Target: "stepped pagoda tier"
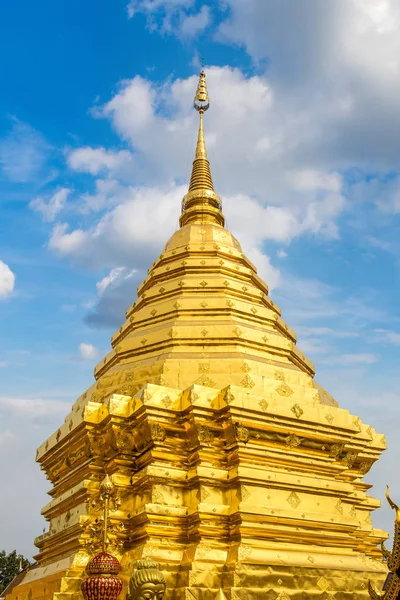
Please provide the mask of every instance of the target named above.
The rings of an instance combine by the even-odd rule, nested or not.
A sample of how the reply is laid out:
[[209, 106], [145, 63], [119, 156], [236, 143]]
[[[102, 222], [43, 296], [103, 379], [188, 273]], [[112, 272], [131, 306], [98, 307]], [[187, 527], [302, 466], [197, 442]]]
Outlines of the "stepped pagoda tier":
[[213, 600], [221, 589], [228, 600], [364, 599], [368, 598], [368, 579], [380, 590], [386, 574], [379, 545], [388, 535], [372, 527], [371, 512], [379, 506], [362, 479], [385, 448], [385, 437], [343, 408], [314, 381], [314, 366], [296, 346], [296, 337], [269, 296], [268, 289], [234, 237], [224, 226], [221, 200], [214, 190], [203, 134], [203, 116], [209, 105], [205, 75], [202, 71], [194, 103], [200, 115], [199, 133], [189, 190], [183, 200], [179, 229], [174, 233], [140, 285], [136, 302], [127, 310], [125, 321], [112, 338], [112, 351], [95, 367], [95, 383], [76, 401], [62, 426], [38, 449], [37, 459], [52, 485], [50, 502], [42, 510], [50, 530], [36, 539], [37, 564], [6, 600], [78, 600], [85, 564], [100, 548], [101, 512], [98, 501], [100, 483], [108, 473], [117, 491], [108, 527], [109, 549], [122, 562], [121, 576], [126, 587], [134, 560], [149, 557], [160, 563], [167, 582], [167, 597], [179, 600]]

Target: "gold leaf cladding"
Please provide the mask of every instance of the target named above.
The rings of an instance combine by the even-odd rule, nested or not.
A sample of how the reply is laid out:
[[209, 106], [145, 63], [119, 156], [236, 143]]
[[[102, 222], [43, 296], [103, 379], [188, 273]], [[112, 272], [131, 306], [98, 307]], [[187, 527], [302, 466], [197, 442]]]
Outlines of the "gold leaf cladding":
[[172, 404], [173, 403], [170, 397], [171, 396], [166, 395], [161, 401], [163, 405], [167, 408], [171, 408], [170, 407]]
[[263, 399], [259, 401], [259, 405], [261, 409], [265, 412], [267, 412], [268, 406], [269, 406], [268, 402], [264, 399]]
[[155, 441], [162, 442], [165, 440], [166, 436], [166, 432], [164, 428], [158, 423], [151, 423], [150, 425], [151, 435], [153, 440]]
[[250, 372], [251, 370], [250, 366], [249, 366], [245, 361], [241, 367], [241, 370], [246, 373]]
[[246, 487], [242, 485], [240, 488], [240, 498], [242, 502], [244, 502], [249, 498], [251, 497], [251, 493], [249, 491]]
[[241, 385], [246, 388], [253, 388], [255, 385], [254, 381], [253, 381], [249, 375], [246, 375], [244, 379], [241, 381]]
[[323, 592], [327, 591], [330, 587], [330, 583], [329, 582], [326, 578], [322, 576], [317, 581], [317, 585]]
[[206, 375], [201, 375], [194, 383], [196, 384], [208, 387], [216, 387], [216, 383], [211, 378]]
[[189, 571], [189, 586], [192, 587], [196, 586], [197, 582], [197, 573], [192, 571]]
[[284, 382], [277, 388], [276, 389], [277, 393], [281, 395], [282, 396], [289, 397], [294, 393], [292, 389], [285, 383]]
[[210, 496], [210, 492], [203, 486], [201, 486], [199, 491], [200, 497], [201, 502], [203, 502]]
[[144, 389], [142, 393], [141, 399], [144, 404], [152, 398], [152, 395], [148, 390]]
[[333, 444], [330, 449], [329, 456], [333, 458], [338, 459], [342, 453], [344, 448], [344, 445], [342, 444]]
[[357, 430], [360, 432], [362, 428], [362, 423], [360, 418], [358, 417], [354, 417], [353, 422]]
[[161, 491], [162, 490], [162, 486], [158, 485], [153, 485], [152, 490], [152, 502], [158, 504], [165, 504], [165, 500], [163, 495]]
[[205, 443], [207, 444], [212, 443], [214, 439], [214, 435], [211, 429], [206, 425], [202, 425], [198, 426], [197, 431], [198, 438], [201, 443]]
[[177, 337], [178, 333], [177, 332], [173, 327], [170, 331], [169, 329], [168, 336], [172, 339]]
[[112, 430], [114, 439], [114, 444], [117, 450], [122, 453], [131, 453], [135, 448], [134, 438], [133, 437], [132, 432], [125, 428], [121, 428], [119, 427], [113, 426]]
[[303, 414], [304, 412], [301, 407], [297, 404], [295, 404], [291, 409], [291, 410], [297, 418], [300, 418]]
[[353, 465], [358, 456], [358, 453], [354, 451], [349, 451], [351, 452], [348, 452], [342, 460], [342, 461], [348, 468], [352, 468]]
[[249, 430], [240, 423], [235, 423], [235, 432], [237, 440], [246, 443], [248, 442], [250, 438], [250, 434]]
[[301, 439], [296, 436], [296, 434], [290, 434], [285, 440], [286, 445], [290, 447], [296, 447], [300, 445], [301, 443]]
[[201, 373], [209, 373], [210, 369], [210, 363], [199, 363], [198, 366], [198, 372]]
[[343, 515], [343, 504], [341, 499], [339, 498], [336, 504], [335, 503], [335, 508], [338, 512], [339, 514]]
[[224, 398], [225, 402], [229, 405], [235, 398], [234, 394], [228, 389], [225, 394]]
[[239, 561], [241, 561], [244, 559], [248, 558], [252, 553], [252, 548], [249, 546], [241, 545], [239, 549], [238, 558], [239, 556]]
[[290, 600], [290, 596], [285, 592], [281, 591], [278, 595], [276, 599], [277, 600]]
[[202, 543], [201, 543], [197, 546], [196, 553], [197, 557], [201, 559], [202, 558], [204, 558], [210, 554], [211, 550], [212, 549], [208, 546]]
[[290, 504], [293, 509], [297, 509], [298, 505], [301, 503], [301, 499], [299, 497], [295, 492], [291, 492], [289, 496], [288, 496], [286, 500]]
[[327, 412], [325, 415], [325, 420], [331, 425], [333, 423], [334, 419], [334, 417], [332, 413], [331, 412]]
[[374, 461], [372, 460], [365, 460], [360, 463], [359, 471], [364, 475], [368, 472], [373, 464]]
[[274, 376], [276, 380], [284, 382], [285, 381], [285, 377], [283, 372], [279, 371], [275, 371]]

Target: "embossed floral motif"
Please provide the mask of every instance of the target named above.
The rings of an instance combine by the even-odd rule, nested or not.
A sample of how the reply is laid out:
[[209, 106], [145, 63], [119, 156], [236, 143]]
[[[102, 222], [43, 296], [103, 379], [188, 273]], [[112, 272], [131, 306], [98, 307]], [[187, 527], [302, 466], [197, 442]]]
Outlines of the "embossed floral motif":
[[303, 415], [304, 411], [302, 409], [298, 404], [295, 404], [291, 409], [291, 410], [296, 417], [299, 418]]
[[249, 430], [245, 427], [244, 427], [242, 423], [235, 423], [235, 432], [237, 440], [246, 443], [248, 442], [250, 438], [250, 434]]
[[284, 382], [282, 382], [282, 384], [277, 388], [276, 389], [277, 393], [281, 395], [282, 396], [289, 397], [294, 393], [292, 389]]
[[249, 375], [246, 375], [242, 381], [241, 379], [241, 385], [246, 388], [253, 388], [255, 385], [254, 381], [253, 381]]
[[173, 402], [169, 395], [166, 395], [161, 401], [163, 405], [167, 408], [170, 408]]
[[296, 493], [292, 491], [289, 495], [286, 500], [290, 505], [293, 509], [297, 509], [298, 505], [301, 503], [301, 499], [299, 497]]
[[197, 433], [199, 441], [206, 444], [212, 443], [214, 439], [214, 435], [211, 429], [206, 425], [199, 425], [197, 428]]
[[150, 426], [151, 435], [153, 440], [155, 441], [162, 442], [165, 440], [166, 436], [166, 432], [164, 428], [158, 423], [151, 423]]
[[286, 445], [293, 448], [299, 446], [301, 443], [301, 439], [296, 436], [297, 435], [293, 433], [289, 435], [285, 440]]

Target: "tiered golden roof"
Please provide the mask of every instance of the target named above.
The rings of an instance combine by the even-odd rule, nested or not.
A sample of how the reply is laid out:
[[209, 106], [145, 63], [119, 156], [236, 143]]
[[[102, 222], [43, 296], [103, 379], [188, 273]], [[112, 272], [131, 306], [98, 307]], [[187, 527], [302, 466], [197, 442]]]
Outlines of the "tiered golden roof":
[[174, 233], [140, 285], [136, 302], [127, 310], [125, 322], [112, 337], [112, 350], [95, 368], [96, 383], [77, 400], [61, 428], [39, 448], [37, 458], [52, 483], [52, 499], [42, 512], [50, 524], [50, 531], [37, 539], [38, 565], [10, 598], [26, 600], [31, 592], [34, 598], [74, 600], [95, 539], [99, 485], [106, 471], [111, 475], [122, 503], [110, 516], [110, 550], [120, 558], [126, 583], [133, 560], [150, 556], [162, 564], [172, 598], [213, 600], [217, 594], [236, 600], [258, 597], [285, 600], [307, 597], [368, 599], [366, 579], [381, 580], [385, 571], [378, 545], [387, 534], [372, 527], [370, 513], [380, 504], [368, 495], [369, 485], [361, 480], [386, 446], [383, 436], [344, 409], [314, 381], [314, 366], [297, 347], [295, 334], [284, 321], [252, 263], [246, 258], [237, 239], [225, 228], [220, 197], [215, 193], [204, 140], [203, 115], [209, 104], [205, 75], [202, 71], [195, 100], [200, 119], [198, 143], [188, 192], [183, 201], [179, 229]]

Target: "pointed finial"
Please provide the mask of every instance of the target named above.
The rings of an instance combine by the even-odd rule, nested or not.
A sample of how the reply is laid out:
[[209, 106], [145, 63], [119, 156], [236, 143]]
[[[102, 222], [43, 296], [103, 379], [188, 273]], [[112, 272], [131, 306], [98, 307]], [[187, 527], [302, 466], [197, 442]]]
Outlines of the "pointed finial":
[[210, 103], [206, 81], [206, 76], [203, 68], [199, 75], [199, 80], [194, 100], [194, 107], [199, 113], [200, 118], [196, 151], [188, 192], [183, 200], [182, 207], [182, 214], [180, 220], [180, 225], [183, 226], [190, 222], [212, 222], [224, 226], [224, 217], [221, 211], [221, 202], [219, 196], [215, 193], [211, 173], [209, 162], [207, 156], [203, 127], [203, 113], [208, 110]]
[[202, 114], [204, 112], [209, 108], [210, 104], [207, 87], [206, 80], [206, 76], [204, 70], [201, 70], [199, 77], [199, 82], [197, 88], [196, 94], [194, 100], [194, 108]]

